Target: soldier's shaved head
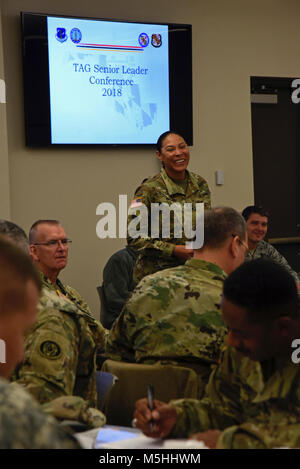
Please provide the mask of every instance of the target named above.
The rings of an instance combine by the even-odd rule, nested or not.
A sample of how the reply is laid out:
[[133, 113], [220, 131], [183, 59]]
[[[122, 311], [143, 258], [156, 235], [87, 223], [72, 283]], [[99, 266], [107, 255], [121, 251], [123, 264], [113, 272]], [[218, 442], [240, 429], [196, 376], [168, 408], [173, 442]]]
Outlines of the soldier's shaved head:
[[61, 226], [60, 222], [57, 220], [51, 220], [53, 219], [45, 220], [41, 219], [34, 222], [29, 231], [29, 243], [32, 244], [36, 242], [37, 238], [38, 227], [41, 225], [45, 224], [52, 225], [57, 225]]

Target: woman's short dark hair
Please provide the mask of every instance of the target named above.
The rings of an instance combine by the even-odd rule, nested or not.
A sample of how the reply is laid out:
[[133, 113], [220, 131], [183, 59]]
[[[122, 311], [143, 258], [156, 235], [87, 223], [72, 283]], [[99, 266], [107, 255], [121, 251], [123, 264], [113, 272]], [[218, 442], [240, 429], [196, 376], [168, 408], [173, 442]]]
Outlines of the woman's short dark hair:
[[160, 154], [162, 146], [164, 139], [170, 135], [170, 134], [174, 134], [180, 136], [181, 138], [181, 136], [178, 132], [169, 130], [161, 134], [158, 139], [156, 145], [156, 149]]

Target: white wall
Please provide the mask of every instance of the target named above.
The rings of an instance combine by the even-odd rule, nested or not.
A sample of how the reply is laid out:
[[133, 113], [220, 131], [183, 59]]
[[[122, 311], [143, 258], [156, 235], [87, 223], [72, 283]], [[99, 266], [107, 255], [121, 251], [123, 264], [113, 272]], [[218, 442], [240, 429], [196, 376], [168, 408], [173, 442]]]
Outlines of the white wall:
[[[26, 229], [38, 218], [59, 218], [73, 241], [70, 253], [70, 264], [63, 277], [83, 294], [97, 316], [99, 304], [95, 287], [100, 283], [103, 266], [112, 253], [124, 245], [124, 240], [99, 240], [96, 236], [96, 206], [101, 202], [117, 203], [119, 194], [128, 194], [129, 199], [137, 186], [143, 179], [157, 172], [158, 166], [152, 150], [87, 149], [83, 150], [41, 149], [32, 150], [24, 146], [24, 130], [21, 52], [19, 14], [20, 10], [63, 14], [151, 21], [191, 23], [193, 27], [193, 89], [194, 111], [194, 145], [191, 152], [191, 169], [207, 179], [212, 192], [213, 204], [231, 205], [239, 209], [253, 202], [250, 96], [250, 76], [300, 76], [300, 62], [297, 55], [300, 36], [300, 2], [293, 0], [199, 0], [144, 2], [137, 0], [106, 2], [97, 0], [73, 1], [2, 0], [2, 27], [5, 75], [7, 82], [7, 125], [11, 214], [12, 219]], [[225, 184], [219, 187], [215, 186], [214, 173], [218, 169], [224, 170]]]

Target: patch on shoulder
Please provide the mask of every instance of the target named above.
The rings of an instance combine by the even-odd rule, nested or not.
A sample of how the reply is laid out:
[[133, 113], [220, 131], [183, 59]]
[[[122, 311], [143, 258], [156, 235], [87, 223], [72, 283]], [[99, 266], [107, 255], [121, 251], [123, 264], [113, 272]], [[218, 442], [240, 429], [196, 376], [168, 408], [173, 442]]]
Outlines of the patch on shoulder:
[[41, 343], [40, 348], [40, 352], [42, 356], [52, 360], [58, 359], [61, 355], [61, 350], [60, 346], [56, 343], [52, 341], [45, 341]]

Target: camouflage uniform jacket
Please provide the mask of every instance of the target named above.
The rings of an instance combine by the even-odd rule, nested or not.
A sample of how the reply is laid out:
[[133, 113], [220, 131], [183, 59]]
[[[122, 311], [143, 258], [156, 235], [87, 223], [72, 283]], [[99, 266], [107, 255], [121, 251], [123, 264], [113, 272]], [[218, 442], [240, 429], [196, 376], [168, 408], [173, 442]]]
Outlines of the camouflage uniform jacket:
[[226, 332], [220, 310], [220, 305], [223, 281], [226, 276], [225, 272], [217, 265], [194, 258], [187, 261], [185, 265], [166, 270], [145, 277], [137, 287], [110, 331], [105, 355], [113, 360], [152, 364], [158, 361], [171, 364], [184, 363], [199, 363], [205, 365], [206, 371], [210, 373], [210, 364], [217, 363]]
[[[206, 181], [200, 176], [191, 172], [187, 171], [187, 186], [185, 190], [173, 180], [168, 175], [163, 168], [159, 174], [146, 180], [137, 189], [134, 196], [137, 203], [142, 203], [148, 208], [148, 234], [151, 233], [151, 203], [165, 203], [169, 205], [176, 203], [180, 203], [183, 213], [183, 203], [193, 203], [192, 224], [192, 229], [195, 230], [196, 214], [196, 203], [203, 202], [206, 210], [211, 207], [210, 192]], [[184, 233], [184, 220], [180, 217], [180, 221], [182, 228], [182, 237], [178, 238], [174, 236], [174, 222], [172, 217], [170, 223], [170, 236], [164, 237], [162, 231], [162, 220], [159, 221], [159, 235], [155, 238], [148, 237], [128, 238], [128, 244], [136, 250], [141, 251], [134, 270], [134, 279], [137, 284], [144, 276], [166, 268], [174, 267], [185, 262], [172, 255], [175, 245], [183, 245], [188, 241]], [[131, 207], [129, 211], [128, 226], [135, 217], [136, 210], [134, 207], [136, 204], [132, 203], [134, 210]]]
[[293, 364], [290, 357], [278, 360], [268, 360], [264, 362], [252, 361], [229, 346], [224, 352], [220, 365], [212, 372], [206, 391], [206, 397], [199, 401], [191, 399], [172, 401], [177, 410], [177, 422], [172, 432], [173, 436], [181, 437], [211, 429], [218, 429], [223, 430], [218, 439], [217, 448], [268, 448], [284, 446], [300, 447], [300, 365]]
[[0, 379], [0, 449], [78, 449], [80, 446], [72, 435], [68, 433], [59, 426], [52, 417], [43, 412], [39, 405], [35, 401], [23, 388], [16, 383], [10, 383], [3, 379]]
[[70, 287], [64, 286], [58, 279], [57, 290], [43, 274], [43, 290], [40, 298], [38, 312], [38, 319], [33, 329], [26, 338], [25, 345], [24, 361], [16, 373], [18, 382], [24, 385], [31, 394], [41, 403], [45, 403], [62, 396], [73, 395], [80, 396], [89, 402], [90, 406], [96, 407], [97, 397], [95, 377], [96, 367], [96, 355], [99, 349], [104, 349], [104, 330], [100, 323], [93, 318], [87, 305], [76, 291]]
[[297, 273], [292, 269], [286, 260], [271, 244], [267, 242], [262, 240], [258, 244], [254, 251], [249, 250], [246, 255], [245, 259], [246, 261], [255, 259], [260, 258], [268, 258], [281, 265], [287, 269], [291, 275], [295, 278], [296, 282], [300, 281], [299, 280]]

